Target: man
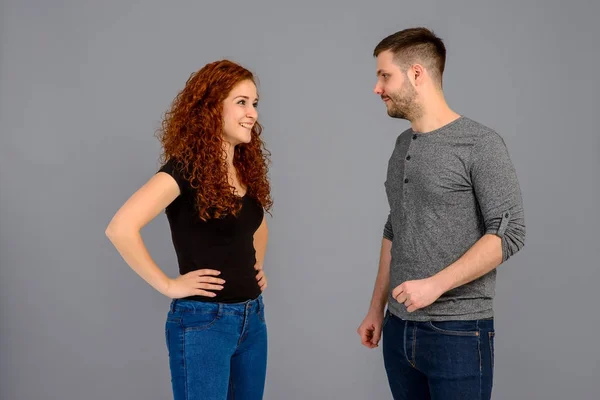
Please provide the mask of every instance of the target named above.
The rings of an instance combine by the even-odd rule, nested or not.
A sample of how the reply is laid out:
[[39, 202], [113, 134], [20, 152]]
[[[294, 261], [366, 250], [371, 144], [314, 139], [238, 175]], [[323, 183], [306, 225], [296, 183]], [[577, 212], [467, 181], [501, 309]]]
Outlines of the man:
[[394, 399], [434, 399], [453, 400], [490, 399], [493, 379], [494, 339], [493, 299], [495, 292], [496, 267], [518, 252], [524, 245], [525, 227], [520, 187], [503, 139], [491, 129], [453, 111], [445, 101], [442, 86], [446, 50], [442, 40], [426, 28], [411, 28], [393, 34], [381, 41], [374, 50], [377, 63], [377, 81], [374, 91], [385, 102], [389, 117], [408, 120], [412, 125], [397, 138], [389, 163], [385, 184], [390, 210], [384, 229], [379, 268], [369, 312], [358, 329], [363, 345], [374, 349], [382, 337], [384, 363]]

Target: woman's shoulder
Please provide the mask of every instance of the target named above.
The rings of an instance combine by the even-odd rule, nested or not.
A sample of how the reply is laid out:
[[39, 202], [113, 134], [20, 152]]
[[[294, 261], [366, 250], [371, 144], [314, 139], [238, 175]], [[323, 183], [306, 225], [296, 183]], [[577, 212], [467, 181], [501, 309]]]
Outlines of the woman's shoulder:
[[187, 191], [190, 187], [189, 181], [186, 179], [185, 168], [184, 164], [175, 158], [170, 158], [161, 165], [157, 172], [158, 173], [165, 173], [171, 176], [177, 183], [180, 188], [181, 192]]

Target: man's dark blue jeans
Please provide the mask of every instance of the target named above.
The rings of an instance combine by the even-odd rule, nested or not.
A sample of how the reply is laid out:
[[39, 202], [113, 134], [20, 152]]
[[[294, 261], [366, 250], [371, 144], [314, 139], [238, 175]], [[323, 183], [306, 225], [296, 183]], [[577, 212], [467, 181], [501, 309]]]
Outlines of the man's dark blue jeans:
[[492, 391], [494, 354], [494, 318], [462, 321], [458, 320], [438, 322], [434, 321], [416, 322], [403, 320], [391, 314], [388, 309], [385, 315], [382, 334], [384, 363], [391, 391], [395, 400], [490, 400]]

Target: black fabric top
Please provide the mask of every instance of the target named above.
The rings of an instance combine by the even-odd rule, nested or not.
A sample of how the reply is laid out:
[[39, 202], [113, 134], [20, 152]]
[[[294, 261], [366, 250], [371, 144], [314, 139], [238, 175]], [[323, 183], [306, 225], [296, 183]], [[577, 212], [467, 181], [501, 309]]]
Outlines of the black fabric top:
[[218, 277], [225, 280], [223, 289], [214, 291], [216, 297], [196, 296], [187, 297], [187, 299], [210, 302], [235, 303], [257, 298], [261, 292], [256, 279], [257, 272], [254, 268], [256, 262], [253, 235], [262, 222], [264, 211], [260, 203], [247, 194], [242, 197], [243, 206], [237, 217], [231, 215], [221, 218], [202, 221], [199, 217], [195, 203], [195, 194], [189, 183], [176, 168], [176, 163], [171, 159], [157, 171], [164, 172], [173, 177], [179, 186], [181, 193], [165, 210], [170, 226], [172, 240], [177, 257], [180, 275], [199, 269], [213, 269], [222, 272]]

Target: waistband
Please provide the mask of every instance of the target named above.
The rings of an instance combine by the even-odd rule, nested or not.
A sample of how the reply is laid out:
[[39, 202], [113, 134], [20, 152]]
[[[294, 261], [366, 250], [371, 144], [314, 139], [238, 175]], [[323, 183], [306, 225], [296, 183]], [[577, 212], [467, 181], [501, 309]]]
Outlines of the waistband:
[[261, 293], [257, 298], [237, 303], [204, 302], [200, 301], [183, 299], [172, 299], [169, 309], [171, 313], [197, 313], [218, 312], [219, 314], [242, 315], [246, 315], [252, 313], [259, 313], [264, 307], [263, 297]]

